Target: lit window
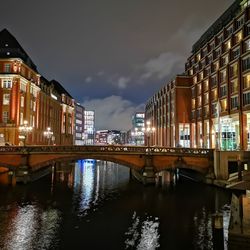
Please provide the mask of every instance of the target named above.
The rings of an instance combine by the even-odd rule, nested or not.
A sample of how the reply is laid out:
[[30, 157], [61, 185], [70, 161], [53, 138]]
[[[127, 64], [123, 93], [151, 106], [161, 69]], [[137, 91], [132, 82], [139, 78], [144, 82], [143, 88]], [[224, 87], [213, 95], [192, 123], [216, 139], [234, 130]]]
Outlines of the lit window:
[[206, 91], [208, 90], [208, 85], [209, 87], [208, 83], [209, 85], [208, 80], [205, 80], [203, 84], [203, 88], [205, 92]]
[[3, 81], [2, 79], [2, 88], [12, 88], [12, 80], [8, 79], [4, 79]]
[[204, 104], [208, 104], [209, 98], [209, 96], [207, 92], [204, 96]]
[[3, 94], [3, 105], [9, 105], [10, 101], [10, 94]]
[[196, 101], [195, 99], [192, 99], [192, 109], [196, 108], [195, 107]]
[[[231, 84], [231, 93], [234, 93], [238, 91], [238, 79], [235, 79], [230, 82]], [[249, 87], [250, 85], [250, 76], [249, 78]]]
[[198, 54], [197, 55], [197, 61], [200, 61], [201, 57], [200, 53]]
[[243, 77], [243, 88], [245, 89], [250, 87], [250, 74], [249, 74]]
[[244, 42], [244, 46], [245, 52], [250, 50], [250, 39], [249, 39]]
[[225, 51], [228, 51], [231, 47], [231, 41], [230, 40], [226, 42], [225, 45]]
[[21, 82], [20, 86], [20, 90], [24, 92], [26, 92], [26, 84], [22, 82]]
[[234, 77], [237, 76], [238, 72], [238, 66], [239, 65], [235, 64], [231, 66], [230, 67], [230, 77]]
[[21, 111], [20, 116], [20, 124], [23, 124], [24, 120], [23, 117], [23, 113]]
[[197, 83], [197, 76], [194, 76], [193, 81], [195, 83]]
[[235, 43], [239, 43], [242, 39], [243, 35], [242, 36], [242, 31], [238, 32], [235, 36]]
[[223, 99], [221, 102], [221, 111], [224, 112], [222, 111], [227, 111], [227, 99]]
[[[24, 107], [24, 96], [21, 96], [20, 101], [20, 106], [23, 107]], [[21, 124], [22, 124], [22, 123], [21, 122]]]

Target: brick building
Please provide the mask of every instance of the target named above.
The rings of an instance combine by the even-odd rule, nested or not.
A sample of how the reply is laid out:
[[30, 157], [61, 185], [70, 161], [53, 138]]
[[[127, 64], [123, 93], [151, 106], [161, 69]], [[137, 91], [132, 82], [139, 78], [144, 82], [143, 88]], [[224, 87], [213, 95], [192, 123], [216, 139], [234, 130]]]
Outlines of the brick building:
[[156, 93], [149, 99], [146, 105], [146, 120], [150, 120], [153, 125], [156, 129], [156, 133], [153, 136], [151, 144], [173, 147], [179, 146], [186, 147], [197, 147], [216, 148], [224, 150], [231, 150], [242, 149], [246, 150], [250, 148], [250, 13], [250, 0], [236, 0], [208, 29], [193, 46], [191, 55], [186, 61], [184, 74], [176, 76], [174, 80], [166, 84]]
[[63, 88], [61, 84], [54, 80], [50, 81], [40, 75], [36, 66], [15, 38], [10, 33], [8, 30], [5, 29], [0, 32], [0, 137], [6, 142], [16, 145], [22, 144], [19, 128], [26, 122], [33, 129], [26, 136], [25, 140], [27, 144], [47, 144], [47, 139], [44, 135], [44, 132], [49, 126], [53, 132], [54, 143], [59, 144], [73, 144], [74, 108], [74, 100], [67, 91]]

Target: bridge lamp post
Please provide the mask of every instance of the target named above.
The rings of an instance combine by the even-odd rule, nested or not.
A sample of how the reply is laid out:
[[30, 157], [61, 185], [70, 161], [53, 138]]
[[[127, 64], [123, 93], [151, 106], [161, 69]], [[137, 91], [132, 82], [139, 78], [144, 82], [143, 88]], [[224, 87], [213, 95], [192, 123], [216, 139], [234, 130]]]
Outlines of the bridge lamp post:
[[25, 120], [23, 123], [23, 125], [19, 126], [19, 130], [20, 136], [19, 134], [19, 139], [23, 140], [24, 147], [26, 144], [26, 139], [28, 135], [32, 130], [33, 129], [32, 126], [28, 126], [28, 122]]
[[52, 132], [50, 127], [47, 127], [46, 131], [44, 131], [44, 136], [46, 137], [48, 141], [48, 145], [50, 145], [50, 141], [53, 135], [53, 132]]
[[143, 128], [144, 134], [146, 135], [147, 139], [147, 145], [149, 148], [150, 144], [150, 139], [151, 133], [152, 135], [155, 131], [155, 127], [152, 127], [150, 121], [147, 121], [146, 126], [146, 128]]

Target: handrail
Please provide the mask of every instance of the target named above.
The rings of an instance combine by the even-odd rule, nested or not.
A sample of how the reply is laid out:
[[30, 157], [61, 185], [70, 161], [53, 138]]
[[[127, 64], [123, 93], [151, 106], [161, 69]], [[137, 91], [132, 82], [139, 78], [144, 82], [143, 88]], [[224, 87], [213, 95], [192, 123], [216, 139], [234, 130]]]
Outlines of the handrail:
[[113, 145], [88, 145], [80, 146], [76, 145], [68, 146], [49, 146], [40, 145], [36, 146], [0, 146], [0, 154], [5, 153], [19, 153], [24, 154], [31, 153], [29, 154], [36, 153], [84, 153], [128, 153], [126, 154], [132, 153], [137, 154], [135, 153], [144, 154], [158, 154], [171, 155], [186, 156], [190, 155], [195, 156], [211, 156], [213, 152], [213, 149], [193, 148], [176, 148], [160, 147], [156, 146], [152, 147], [140, 146], [135, 146]]

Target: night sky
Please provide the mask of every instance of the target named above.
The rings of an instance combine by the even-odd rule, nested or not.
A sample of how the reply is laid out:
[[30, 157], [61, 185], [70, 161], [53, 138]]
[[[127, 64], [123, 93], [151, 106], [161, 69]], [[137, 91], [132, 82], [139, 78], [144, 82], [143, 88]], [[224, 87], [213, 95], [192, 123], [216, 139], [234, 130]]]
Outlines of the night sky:
[[0, 30], [7, 28], [16, 38], [37, 66], [39, 73], [49, 80], [55, 79], [61, 83], [76, 100], [90, 110], [96, 110], [96, 129], [119, 129], [126, 130], [131, 128], [131, 115], [136, 111], [144, 111], [144, 105], [150, 97], [177, 74], [184, 72], [184, 65], [193, 45], [206, 30], [234, 1], [230, 0], [125, 0], [45, 0], [41, 1], [27, 0], [14, 0], [10, 1], [2, 1], [0, 9]]

